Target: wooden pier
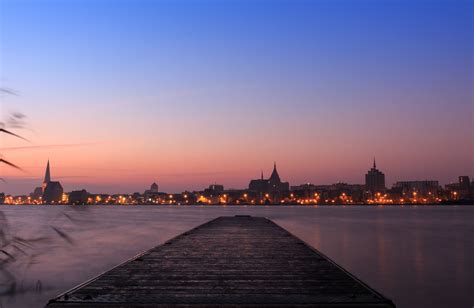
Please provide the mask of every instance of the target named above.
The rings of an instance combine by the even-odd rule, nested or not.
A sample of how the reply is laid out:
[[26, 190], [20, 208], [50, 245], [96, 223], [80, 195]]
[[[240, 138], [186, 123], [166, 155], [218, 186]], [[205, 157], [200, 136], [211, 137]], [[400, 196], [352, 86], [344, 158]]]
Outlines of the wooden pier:
[[343, 269], [325, 256], [267, 218], [244, 216], [217, 218], [178, 236], [132, 259], [69, 291], [50, 301], [46, 307], [238, 307], [395, 307], [393, 303]]

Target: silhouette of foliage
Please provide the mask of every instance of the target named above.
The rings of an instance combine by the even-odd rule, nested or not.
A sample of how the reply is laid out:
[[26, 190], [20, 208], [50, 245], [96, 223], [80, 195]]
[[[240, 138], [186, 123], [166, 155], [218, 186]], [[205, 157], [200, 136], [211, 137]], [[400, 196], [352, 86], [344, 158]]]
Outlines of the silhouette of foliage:
[[1, 158], [0, 157], [0, 162], [10, 166], [16, 169], [23, 170], [20, 167], [12, 163]]
[[[23, 120], [26, 116], [22, 113], [18, 112], [12, 112], [9, 118], [9, 126], [16, 128], [21, 128], [25, 126]], [[0, 133], [6, 134], [23, 140], [28, 141], [27, 139], [17, 134], [10, 131], [5, 128], [5, 123], [0, 122]], [[21, 168], [13, 163], [2, 158], [0, 158], [0, 163], [21, 170]], [[16, 91], [2, 87], [0, 87], [0, 93], [3, 93], [13, 95], [18, 95]], [[1, 180], [4, 181], [4, 179]]]
[[[37, 280], [34, 286], [24, 286], [24, 280], [19, 279], [17, 272], [14, 268], [22, 268], [26, 270], [31, 266], [36, 263], [36, 259], [44, 252], [49, 252], [59, 247], [54, 244], [56, 238], [60, 239], [70, 245], [74, 244], [73, 238], [64, 231], [55, 226], [49, 225], [41, 232], [34, 237], [21, 237], [12, 233], [8, 220], [4, 213], [0, 209], [0, 296], [11, 296], [21, 292], [33, 291], [41, 293], [44, 285], [41, 280]], [[18, 112], [14, 112], [10, 114], [6, 123], [0, 121], [0, 133], [26, 141], [28, 140], [5, 127], [20, 128], [24, 128], [25, 124], [24, 120], [26, 116], [22, 113]], [[0, 158], [0, 163], [22, 171], [21, 167], [4, 158]], [[0, 88], [0, 94], [18, 95], [16, 91], [4, 88]], [[75, 219], [69, 214], [62, 212], [60, 216], [74, 223]], [[0, 178], [4, 183], [6, 179]]]

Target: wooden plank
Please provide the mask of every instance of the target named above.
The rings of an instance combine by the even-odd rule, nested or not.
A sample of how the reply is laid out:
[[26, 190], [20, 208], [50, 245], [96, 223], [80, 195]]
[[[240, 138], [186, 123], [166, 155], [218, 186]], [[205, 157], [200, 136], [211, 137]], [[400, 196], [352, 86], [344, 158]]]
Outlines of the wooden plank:
[[343, 269], [325, 256], [267, 218], [244, 216], [220, 217], [182, 234], [51, 300], [47, 307], [241, 307], [279, 306], [292, 307], [394, 307], [393, 303]]

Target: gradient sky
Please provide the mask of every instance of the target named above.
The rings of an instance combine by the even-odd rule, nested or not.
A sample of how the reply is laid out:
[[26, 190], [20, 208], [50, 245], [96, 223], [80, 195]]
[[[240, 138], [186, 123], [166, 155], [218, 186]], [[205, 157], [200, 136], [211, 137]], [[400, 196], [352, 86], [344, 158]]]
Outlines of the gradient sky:
[[66, 190], [85, 188], [92, 192], [141, 192], [155, 180], [164, 192], [200, 189], [216, 181], [230, 188], [243, 188], [263, 170], [268, 177], [273, 161], [277, 161], [281, 177], [294, 185], [306, 182], [318, 184], [339, 182], [362, 183], [374, 155], [389, 184], [399, 180], [435, 179], [443, 183], [456, 181], [458, 175], [474, 176], [473, 93], [474, 1], [341, 1], [196, 1], [80, 1], [0, 0], [0, 86], [18, 91], [18, 95], [1, 94], [2, 119], [17, 111], [27, 114], [27, 128], [13, 130], [30, 139], [29, 143], [1, 136], [1, 155], [24, 168], [25, 173], [0, 166], [1, 176], [8, 181], [0, 184], [0, 190], [9, 193], [28, 193], [41, 182], [47, 158], [51, 159], [52, 177], [61, 181]]

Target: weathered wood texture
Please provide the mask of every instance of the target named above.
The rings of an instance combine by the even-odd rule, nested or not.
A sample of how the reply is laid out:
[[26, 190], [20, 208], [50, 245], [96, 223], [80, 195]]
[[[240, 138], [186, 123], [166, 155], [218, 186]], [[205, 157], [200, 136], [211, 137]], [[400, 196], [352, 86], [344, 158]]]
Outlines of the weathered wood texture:
[[47, 307], [233, 307], [259, 307], [264, 306], [281, 307], [394, 307], [392, 302], [367, 286], [320, 253], [268, 219], [264, 218], [243, 216], [217, 218], [172, 239], [164, 244], [152, 249], [137, 257], [120, 265], [92, 280], [50, 301]]

